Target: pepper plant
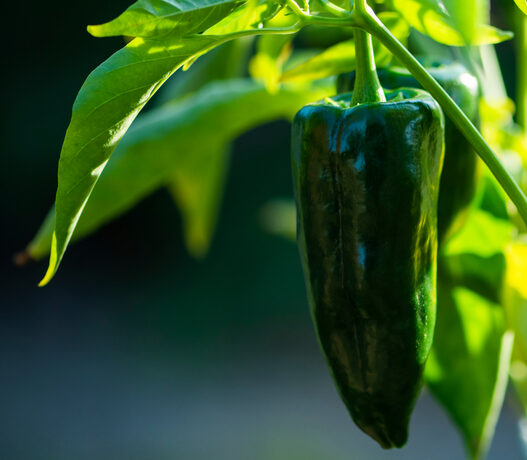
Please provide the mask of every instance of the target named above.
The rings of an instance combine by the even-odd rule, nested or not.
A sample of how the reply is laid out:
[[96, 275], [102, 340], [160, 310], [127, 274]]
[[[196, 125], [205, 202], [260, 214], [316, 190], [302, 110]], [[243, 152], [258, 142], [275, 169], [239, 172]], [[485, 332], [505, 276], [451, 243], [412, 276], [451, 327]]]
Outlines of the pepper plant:
[[[292, 119], [301, 107], [333, 107], [328, 113], [350, 110], [357, 114], [357, 126], [368, 123], [364, 105], [409, 107], [434, 107], [435, 121], [417, 128], [410, 114], [403, 127], [397, 128], [403, 117], [394, 116], [386, 139], [369, 130], [349, 139], [349, 150], [357, 139], [381, 152], [391, 141], [416, 159], [412, 167], [424, 171], [409, 199], [428, 199], [431, 211], [422, 219], [386, 194], [364, 216], [387, 225], [426, 241], [425, 278], [391, 285], [396, 291], [361, 306], [389, 305], [390, 296], [398, 298], [403, 310], [431, 320], [399, 350], [403, 354], [422, 346], [418, 364], [394, 353], [391, 363], [378, 364], [394, 351], [396, 332], [384, 329], [385, 339], [358, 329], [352, 333], [379, 345], [366, 351], [340, 350], [334, 365], [329, 347], [341, 323], [329, 324], [326, 339], [317, 323], [319, 337], [341, 394], [356, 422], [385, 447], [404, 445], [406, 425], [421, 385], [421, 373], [430, 391], [444, 407], [463, 436], [469, 458], [484, 458], [503, 402], [509, 373], [523, 409], [527, 413], [527, 292], [523, 281], [527, 272], [527, 177], [524, 170], [527, 165], [527, 1], [507, 0], [517, 54], [516, 120], [513, 105], [507, 97], [493, 45], [514, 38], [512, 33], [490, 26], [490, 0], [298, 0], [139, 0], [110, 23], [87, 27], [93, 37], [126, 36], [127, 44], [89, 74], [74, 103], [59, 162], [57, 195], [52, 209], [20, 260], [50, 256], [48, 269], [40, 285], [46, 285], [55, 274], [70, 242], [88, 235], [158, 188], [167, 186], [182, 214], [187, 248], [196, 257], [204, 257], [211, 241], [227, 173], [230, 144], [236, 137], [258, 125], [280, 118]], [[378, 386], [374, 401], [358, 400], [356, 392], [348, 392], [354, 377], [338, 375], [339, 359], [346, 355], [351, 368], [368, 354], [374, 379], [368, 383]], [[312, 222], [303, 213], [321, 197], [312, 176], [300, 178], [295, 171], [302, 248], [306, 246], [306, 231], [335, 217], [335, 212]], [[291, 202], [269, 203], [263, 214], [264, 225], [273, 233], [295, 234], [295, 211]], [[437, 185], [443, 141], [441, 108], [447, 118], [446, 156], [439, 196], [440, 245], [435, 241]], [[298, 132], [310, 160], [322, 154], [316, 138]], [[327, 305], [340, 305], [338, 282], [328, 277], [333, 294]], [[333, 243], [311, 231], [313, 248]], [[413, 89], [388, 91], [390, 77]], [[153, 109], [139, 113], [162, 86]], [[396, 196], [407, 178], [391, 179]], [[448, 218], [441, 217], [441, 200], [452, 207]], [[353, 91], [333, 99], [338, 74], [340, 91]], [[451, 86], [441, 72], [449, 65], [453, 82]], [[314, 263], [304, 261], [307, 282]], [[325, 50], [304, 46], [309, 41], [324, 45]], [[422, 299], [413, 304], [402, 290]], [[365, 299], [368, 293], [352, 289], [353, 295]], [[471, 104], [458, 91], [468, 88]], [[376, 175], [383, 175], [387, 165], [376, 166]], [[407, 266], [417, 256], [406, 251]], [[388, 396], [406, 398], [404, 402], [382, 399]], [[371, 278], [394, 275], [381, 270]], [[437, 318], [433, 343], [432, 337], [437, 297]], [[400, 224], [391, 212], [400, 208]], [[390, 365], [397, 381], [390, 383]], [[355, 179], [350, 176], [343, 182], [349, 186]], [[406, 169], [401, 163], [390, 172]], [[417, 130], [414, 137], [404, 126]], [[376, 239], [373, 246], [388, 240]]]

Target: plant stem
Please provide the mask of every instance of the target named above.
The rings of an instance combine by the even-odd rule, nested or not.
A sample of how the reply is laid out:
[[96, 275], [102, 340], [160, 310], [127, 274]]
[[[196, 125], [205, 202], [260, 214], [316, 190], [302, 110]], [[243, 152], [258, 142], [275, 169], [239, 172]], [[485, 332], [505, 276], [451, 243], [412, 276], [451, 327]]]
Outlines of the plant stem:
[[300, 18], [305, 19], [309, 19], [310, 17], [309, 13], [305, 11], [297, 4], [295, 0], [286, 0], [286, 5]]
[[[358, 28], [354, 28], [356, 63], [356, 75], [352, 101], [352, 105], [357, 105], [363, 103], [382, 102], [386, 101], [385, 95], [377, 75], [371, 35], [363, 30]], [[355, 5], [355, 11], [357, 15], [366, 12], [367, 6], [366, 0], [356, 0]]]
[[517, 8], [518, 20], [516, 57], [517, 73], [517, 99], [516, 103], [517, 107], [517, 122], [525, 132], [527, 129], [527, 16]]
[[350, 12], [345, 9], [338, 6], [334, 4], [329, 0], [321, 0], [322, 5], [328, 12], [333, 14], [339, 17], [348, 18], [350, 17]]
[[375, 36], [405, 66], [418, 81], [437, 101], [452, 121], [468, 140], [481, 158], [485, 162], [504, 190], [516, 206], [523, 220], [527, 225], [527, 197], [504, 167], [499, 159], [470, 120], [438, 83], [414, 57], [391, 33], [370, 9], [363, 14], [357, 15], [355, 19], [359, 26]]

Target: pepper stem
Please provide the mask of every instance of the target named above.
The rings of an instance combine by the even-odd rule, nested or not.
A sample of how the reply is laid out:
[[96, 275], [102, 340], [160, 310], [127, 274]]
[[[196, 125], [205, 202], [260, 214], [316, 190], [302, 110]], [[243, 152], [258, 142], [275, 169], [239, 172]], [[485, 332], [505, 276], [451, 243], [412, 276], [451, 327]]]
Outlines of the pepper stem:
[[[363, 103], [382, 102], [386, 101], [385, 95], [377, 75], [371, 35], [359, 28], [354, 28], [356, 63], [356, 75], [352, 101], [352, 105], [357, 105]], [[355, 0], [355, 10], [359, 13], [365, 11], [369, 8], [366, 0]]]

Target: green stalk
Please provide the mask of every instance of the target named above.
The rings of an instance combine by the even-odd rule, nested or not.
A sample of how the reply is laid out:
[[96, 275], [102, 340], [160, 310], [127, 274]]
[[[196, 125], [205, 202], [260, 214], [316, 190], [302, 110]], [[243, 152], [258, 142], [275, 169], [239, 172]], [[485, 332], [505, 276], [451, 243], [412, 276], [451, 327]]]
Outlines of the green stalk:
[[517, 121], [524, 131], [527, 131], [527, 16], [517, 8], [518, 14], [517, 46], [516, 51], [517, 79], [517, 99], [516, 103], [517, 107]]
[[[377, 75], [373, 49], [372, 38], [370, 34], [358, 28], [354, 28], [356, 63], [356, 78], [353, 92], [352, 105], [357, 105], [363, 103], [383, 102], [386, 101], [385, 95]], [[354, 11], [358, 14], [366, 13], [368, 7], [366, 0], [356, 0]]]
[[370, 9], [360, 14], [356, 15], [355, 19], [359, 26], [377, 38], [411, 73], [418, 81], [438, 102], [451, 120], [464, 135], [488, 167], [517, 208], [523, 220], [527, 225], [527, 197], [504, 167], [499, 159], [470, 120], [438, 83], [414, 57], [391, 33]]

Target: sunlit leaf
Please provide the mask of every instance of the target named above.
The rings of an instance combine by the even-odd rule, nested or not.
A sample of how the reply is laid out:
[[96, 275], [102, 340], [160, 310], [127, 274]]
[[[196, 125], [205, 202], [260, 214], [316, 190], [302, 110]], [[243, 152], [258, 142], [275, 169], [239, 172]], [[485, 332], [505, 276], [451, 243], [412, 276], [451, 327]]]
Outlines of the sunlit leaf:
[[[480, 104], [480, 109], [482, 125], [482, 133], [487, 141], [498, 155], [508, 172], [523, 190], [527, 193], [527, 137], [522, 127], [515, 123], [513, 116], [515, 108], [514, 101], [500, 95], [501, 91], [497, 91], [499, 96], [492, 99], [483, 99]], [[495, 189], [492, 194], [495, 204], [499, 195], [504, 204], [507, 213], [521, 231], [527, 230], [516, 208], [498, 184], [495, 178], [485, 169], [484, 173], [487, 184], [494, 184]], [[499, 86], [494, 83], [493, 87]]]
[[218, 22], [232, 12], [235, 7], [244, 0], [139, 0], [131, 6], [117, 18], [105, 24], [88, 26], [88, 30], [93, 36], [102, 37], [121, 35], [136, 37], [151, 38], [158, 37], [169, 34], [186, 35], [203, 31]]
[[[305, 81], [334, 75], [354, 70], [355, 66], [355, 49], [353, 40], [350, 40], [340, 43], [329, 48], [317, 55], [284, 72], [281, 77], [281, 81]], [[389, 54], [376, 53], [376, 62], [383, 63], [389, 60]]]
[[513, 123], [513, 117], [515, 108], [515, 104], [512, 100], [505, 97], [499, 97], [491, 100], [484, 98], [481, 99], [479, 105], [481, 117], [482, 134], [484, 135], [486, 141], [490, 143], [493, 147], [499, 149], [501, 146], [503, 141], [502, 137], [503, 127]]
[[253, 28], [259, 28], [262, 24], [271, 19], [280, 11], [281, 5], [277, 3], [262, 2], [257, 0], [249, 0], [239, 7], [231, 14], [226, 17], [221, 21], [205, 31], [206, 35], [223, 35], [232, 33], [241, 30]]
[[503, 402], [506, 389], [514, 334], [506, 330], [504, 313], [500, 306], [464, 288], [444, 284], [440, 281], [438, 285], [438, 314], [434, 342], [425, 372], [425, 380], [433, 394], [447, 411], [462, 434], [471, 459], [483, 458], [490, 444]]
[[452, 24], [459, 33], [466, 44], [471, 44], [476, 41], [478, 33], [478, 27], [483, 24], [488, 24], [490, 17], [490, 7], [489, 0], [442, 0]]
[[257, 44], [257, 51], [251, 60], [249, 70], [252, 77], [263, 82], [270, 92], [276, 92], [278, 88], [283, 66], [285, 62], [290, 56], [292, 48], [290, 44], [292, 36], [288, 35], [269, 35], [260, 37]]
[[[499, 43], [512, 38], [512, 34], [498, 29], [485, 23], [472, 23], [479, 17], [478, 10], [472, 0], [467, 3], [463, 0], [451, 0], [447, 2], [435, 0], [392, 0], [393, 6], [410, 25], [420, 32], [425, 34], [437, 41], [446, 45], [455, 46], [491, 44]], [[451, 11], [447, 9], [445, 2], [450, 5]], [[471, 11], [475, 14], [470, 17]]]
[[513, 362], [511, 366], [511, 375], [515, 388], [523, 407], [524, 416], [527, 415], [527, 282], [527, 241], [518, 240], [512, 243], [507, 249], [507, 273], [504, 291], [503, 300], [509, 327], [514, 330], [516, 337], [513, 355]]
[[82, 211], [93, 188], [111, 154], [134, 119], [146, 103], [169, 76], [189, 58], [206, 50], [215, 44], [219, 39], [211, 37], [197, 36], [191, 39], [177, 40], [173, 42], [163, 41], [136, 39], [112, 56], [91, 73], [83, 85], [74, 103], [72, 118], [66, 134], [61, 153], [58, 171], [58, 186], [55, 204], [57, 210], [48, 270], [40, 285], [47, 284], [56, 271]]
[[527, 14], [527, 0], [514, 0], [517, 5], [523, 13]]
[[[250, 80], [228, 80], [209, 84], [193, 96], [151, 111], [138, 119], [115, 150], [87, 202], [73, 235], [73, 239], [78, 239], [87, 235], [130, 208], [154, 190], [171, 182], [175, 174], [183, 174], [188, 170], [187, 183], [196, 173], [197, 164], [211, 160], [220, 164], [224, 161], [214, 155], [222, 156], [225, 148], [236, 136], [257, 125], [281, 118], [292, 118], [298, 109], [307, 103], [328, 96], [333, 89], [328, 85], [282, 85], [277, 94], [269, 94], [262, 85]], [[29, 255], [35, 259], [42, 258], [50, 251], [54, 220], [52, 215], [47, 218], [27, 249]]]
[[503, 250], [511, 240], [512, 236], [513, 228], [510, 223], [502, 220], [498, 220], [488, 213], [478, 210], [473, 210], [467, 223], [448, 243], [442, 251], [442, 256], [451, 257], [458, 254], [471, 253], [476, 254], [482, 257], [489, 257], [497, 253], [503, 252]]

